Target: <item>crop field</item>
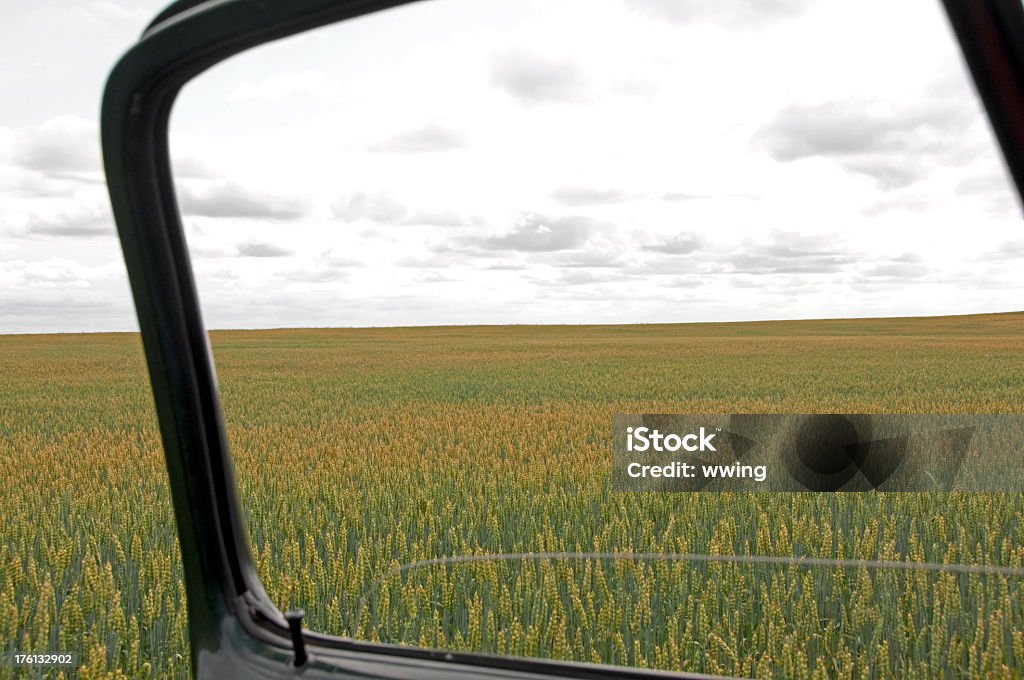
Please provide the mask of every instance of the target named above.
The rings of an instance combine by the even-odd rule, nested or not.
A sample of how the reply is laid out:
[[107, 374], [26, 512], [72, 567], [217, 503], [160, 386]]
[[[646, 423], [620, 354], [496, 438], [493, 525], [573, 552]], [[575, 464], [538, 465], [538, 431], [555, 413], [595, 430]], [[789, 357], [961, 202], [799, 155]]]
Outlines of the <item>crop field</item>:
[[[789, 555], [1024, 567], [1024, 498], [1015, 494], [623, 494], [610, 491], [612, 413], [699, 412], [1024, 413], [1024, 313], [940, 318], [637, 326], [541, 326], [229, 331], [211, 333], [229, 436], [258, 570], [278, 608], [303, 607], [312, 630], [393, 643], [756, 677], [799, 678], [1024, 677], [1024, 586], [1014, 576], [836, 567], [561, 557], [435, 563], [400, 571], [400, 565], [442, 557], [535, 552], [703, 553], [719, 555]], [[184, 589], [163, 459], [139, 338], [132, 334], [0, 336], [0, 647], [21, 651], [80, 651], [83, 666], [62, 677], [187, 678], [189, 668]], [[0, 664], [0, 677], [15, 677], [15, 669]]]

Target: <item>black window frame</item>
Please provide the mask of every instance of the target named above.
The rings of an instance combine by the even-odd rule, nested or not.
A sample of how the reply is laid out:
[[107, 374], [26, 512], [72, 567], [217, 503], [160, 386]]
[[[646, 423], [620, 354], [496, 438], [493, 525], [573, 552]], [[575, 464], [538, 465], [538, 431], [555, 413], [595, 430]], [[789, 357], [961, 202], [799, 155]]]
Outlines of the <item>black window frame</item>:
[[[305, 631], [300, 635], [311, 658], [296, 668], [288, 622], [269, 600], [254, 566], [239, 501], [223, 423], [214, 370], [175, 194], [168, 147], [168, 120], [176, 96], [188, 81], [221, 61], [250, 48], [314, 28], [420, 0], [179, 0], [160, 13], [111, 71], [103, 97], [101, 123], [102, 148], [108, 188], [136, 308], [164, 448], [184, 570], [193, 673], [196, 678], [318, 677], [661, 678], [706, 678], [710, 676], [376, 644]], [[1020, 0], [942, 0], [944, 4], [1020, 195], [1024, 197], [1024, 11]]]

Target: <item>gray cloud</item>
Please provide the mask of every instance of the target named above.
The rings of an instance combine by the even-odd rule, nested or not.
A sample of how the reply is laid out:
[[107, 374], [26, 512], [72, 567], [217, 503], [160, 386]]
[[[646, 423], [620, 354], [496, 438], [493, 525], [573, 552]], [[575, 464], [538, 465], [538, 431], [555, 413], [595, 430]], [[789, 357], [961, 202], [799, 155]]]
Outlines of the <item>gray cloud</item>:
[[111, 326], [123, 328], [132, 328], [134, 314], [124, 305], [116, 304], [107, 296], [90, 291], [65, 292], [45, 291], [30, 294], [20, 291], [14, 298], [0, 293], [0, 326], [4, 333], [21, 333], [96, 331], [110, 330]]
[[1024, 258], [1024, 239], [1016, 239], [1018, 240], [1007, 241], [1001, 244], [998, 248], [983, 255], [982, 259], [999, 261], [1012, 260]]
[[533, 252], [550, 252], [580, 248], [585, 244], [588, 238], [595, 230], [597, 225], [592, 219], [581, 216], [573, 216], [558, 218], [547, 218], [531, 213], [522, 216], [510, 232], [499, 236], [465, 239], [464, 243], [488, 250], [503, 250]]
[[905, 156], [897, 157], [874, 155], [861, 158], [850, 158], [842, 162], [843, 167], [850, 171], [872, 177], [879, 188], [885, 191], [903, 188], [916, 182], [926, 176], [928, 169], [914, 159]]
[[939, 273], [919, 261], [903, 261], [904, 258], [891, 258], [871, 265], [858, 272], [849, 283], [854, 290], [874, 292], [888, 290], [898, 290], [907, 285], [920, 284], [941, 284], [947, 286], [954, 286], [960, 284], [967, 284], [973, 289], [986, 287], [993, 281], [991, 272], [982, 272], [977, 269], [969, 271]]
[[423, 153], [452, 150], [466, 147], [466, 142], [462, 133], [447, 127], [436, 124], [428, 124], [416, 129], [402, 132], [370, 144], [365, 148], [369, 151], [380, 153]]
[[47, 236], [80, 237], [112, 236], [117, 234], [109, 211], [98, 206], [78, 206], [71, 209], [54, 213], [49, 215], [33, 215], [28, 218], [25, 233], [32, 235]]
[[702, 240], [695, 234], [687, 232], [683, 232], [660, 242], [641, 246], [642, 250], [678, 255], [689, 254], [699, 249], [702, 244]]
[[363, 192], [357, 192], [346, 200], [341, 200], [332, 205], [331, 210], [334, 216], [347, 221], [366, 220], [374, 222], [392, 224], [400, 222], [407, 214], [407, 209], [390, 195], [386, 193], [378, 193], [370, 194]]
[[791, 105], [782, 110], [754, 136], [754, 143], [762, 147], [776, 160], [785, 162], [814, 157], [833, 157], [845, 170], [873, 177], [883, 190], [902, 188], [925, 178], [938, 157], [944, 159], [945, 164], [958, 164], [963, 153], [958, 137], [971, 117], [971, 111], [960, 100], [921, 101], [913, 107], [901, 109], [871, 101], [835, 101], [809, 105]]
[[826, 255], [808, 256], [800, 258], [780, 258], [769, 255], [749, 254], [737, 254], [730, 258], [734, 271], [753, 274], [799, 274], [834, 273], [842, 270], [845, 265], [850, 263], [849, 259], [840, 255]]
[[903, 151], [914, 147], [946, 145], [945, 135], [956, 131], [958, 126], [968, 121], [963, 105], [938, 102], [924, 102], [915, 110], [894, 110], [877, 102], [863, 101], [843, 101], [806, 105], [790, 105], [778, 113], [773, 121], [760, 131], [759, 140], [775, 159], [785, 161], [818, 155], [835, 156], [852, 155], [875, 151]]
[[8, 174], [9, 181], [5, 182], [4, 191], [4, 198], [26, 198], [31, 200], [52, 198], [61, 199], [66, 199], [75, 189], [72, 182], [80, 186], [85, 185], [90, 185], [106, 194], [105, 182], [98, 176], [92, 177], [85, 175], [62, 174], [58, 175], [47, 175], [38, 171], [16, 166], [12, 164], [6, 167], [17, 170]]
[[112, 308], [110, 301], [74, 299], [64, 296], [59, 298], [48, 300], [16, 300], [0, 299], [0, 316], [17, 316], [33, 317], [40, 315], [52, 314], [58, 317], [65, 317], [69, 312], [88, 313], [99, 311], [106, 311]]
[[217, 218], [251, 218], [278, 221], [294, 220], [306, 214], [306, 206], [296, 199], [270, 195], [231, 183], [220, 183], [197, 192], [190, 184], [183, 185], [180, 191], [182, 208], [185, 214]]
[[732, 265], [732, 271], [753, 274], [786, 274], [834, 273], [840, 271], [857, 260], [855, 254], [847, 251], [840, 246], [841, 241], [834, 235], [810, 235], [774, 230], [766, 242], [760, 243], [747, 241], [743, 250], [727, 256], [722, 259]]
[[521, 271], [530, 268], [526, 265], [521, 263], [511, 262], [501, 262], [489, 265], [481, 268], [485, 270], [506, 271]]
[[31, 234], [50, 236], [82, 237], [111, 236], [116, 234], [115, 228], [109, 223], [98, 222], [88, 223], [37, 222], [30, 225], [28, 230]]
[[485, 220], [478, 216], [466, 215], [453, 211], [439, 210], [441, 211], [419, 211], [411, 215], [403, 221], [403, 224], [410, 225], [436, 226], [443, 227], [457, 227], [480, 226], [485, 225]]
[[799, 15], [811, 5], [809, 0], [627, 0], [627, 4], [640, 13], [652, 18], [676, 24], [697, 23], [712, 23], [735, 28], [754, 28], [762, 26], [767, 23]]
[[237, 253], [239, 257], [275, 258], [280, 257], [286, 257], [294, 254], [293, 251], [272, 243], [260, 242], [250, 242], [237, 245]]
[[326, 250], [313, 258], [314, 267], [293, 268], [275, 273], [275, 277], [281, 280], [296, 283], [331, 283], [347, 281], [350, 277], [350, 269], [364, 267], [363, 261], [338, 255], [334, 250]]
[[598, 251], [586, 251], [578, 254], [569, 259], [562, 260], [556, 263], [557, 266], [565, 268], [617, 268], [625, 265], [617, 252]]
[[565, 103], [585, 101], [589, 98], [590, 87], [585, 74], [579, 64], [573, 58], [555, 58], [527, 52], [510, 50], [492, 56], [490, 83], [521, 101], [528, 103]]
[[130, 327], [133, 319], [123, 266], [119, 258], [94, 266], [89, 266], [64, 257], [51, 257], [44, 260], [0, 260], [0, 328], [5, 332], [77, 331], [110, 329], [112, 321], [116, 326]]
[[64, 177], [78, 173], [99, 173], [102, 169], [98, 129], [94, 122], [71, 116], [61, 116], [46, 121], [35, 128], [23, 132], [14, 140], [13, 159], [15, 163], [27, 169], [37, 171], [52, 177]]
[[17, 293], [32, 289], [46, 289], [66, 291], [72, 289], [90, 289], [90, 272], [88, 267], [66, 259], [55, 258], [50, 260], [36, 261], [17, 260], [0, 262], [0, 273], [13, 284], [4, 292]]
[[617, 189], [611, 188], [600, 189], [578, 186], [565, 186], [552, 191], [550, 197], [564, 205], [571, 206], [595, 205], [621, 202], [630, 199], [631, 195]]
[[437, 272], [429, 271], [417, 275], [415, 280], [419, 283], [427, 283], [425, 284], [438, 283], [455, 282], [459, 280], [457, 279], [449, 277]]
[[888, 262], [875, 265], [864, 270], [862, 274], [867, 277], [873, 278], [877, 277], [902, 279], [917, 278], [924, 276], [930, 271], [928, 267], [922, 264], [916, 263]]

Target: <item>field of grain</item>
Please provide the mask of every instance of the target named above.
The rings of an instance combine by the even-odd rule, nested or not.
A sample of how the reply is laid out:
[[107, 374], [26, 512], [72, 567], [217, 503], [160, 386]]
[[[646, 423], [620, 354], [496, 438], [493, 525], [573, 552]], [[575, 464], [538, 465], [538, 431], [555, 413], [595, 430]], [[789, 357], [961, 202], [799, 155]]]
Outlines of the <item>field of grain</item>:
[[[212, 332], [211, 336], [242, 500], [261, 577], [279, 608], [302, 606], [314, 630], [396, 643], [760, 677], [1018, 677], [1024, 674], [1024, 592], [1018, 577], [882, 570], [608, 559], [525, 559], [426, 566], [388, 575], [401, 564], [444, 556], [540, 551], [679, 552], [739, 555], [791, 555], [1024, 566], [1024, 497], [1004, 494], [614, 494], [610, 492], [610, 415], [623, 412], [1024, 412], [1024, 313], [947, 318], [640, 326], [470, 327]], [[0, 336], [0, 647], [18, 651], [79, 650], [83, 677], [187, 677], [189, 667], [181, 570], [161, 450], [138, 336], [128, 334]], [[13, 677], [13, 669], [0, 663], [0, 677]]]

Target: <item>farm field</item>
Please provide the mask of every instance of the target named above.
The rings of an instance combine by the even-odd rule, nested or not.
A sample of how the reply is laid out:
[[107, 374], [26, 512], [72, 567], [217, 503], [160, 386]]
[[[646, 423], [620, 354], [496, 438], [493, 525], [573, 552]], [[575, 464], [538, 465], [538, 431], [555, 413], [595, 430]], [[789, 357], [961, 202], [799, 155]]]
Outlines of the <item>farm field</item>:
[[[1024, 566], [1024, 497], [1010, 494], [615, 494], [610, 491], [610, 426], [612, 413], [699, 412], [1024, 413], [1024, 313], [954, 317], [638, 326], [538, 326], [216, 331], [211, 333], [228, 433], [259, 572], [278, 608], [303, 607], [314, 630], [393, 643], [756, 677], [798, 678], [1017, 677], [1024, 675], [1024, 589], [1019, 578], [977, 574], [615, 559], [523, 559], [431, 565], [394, 573], [403, 564], [445, 556], [535, 552], [677, 552], [728, 555], [784, 555]], [[135, 334], [0, 335], [0, 643], [6, 651], [80, 651], [84, 667], [63, 677], [189, 677], [184, 591], [162, 453], [139, 338]], [[0, 664], [0, 678], [15, 677], [13, 668]]]

